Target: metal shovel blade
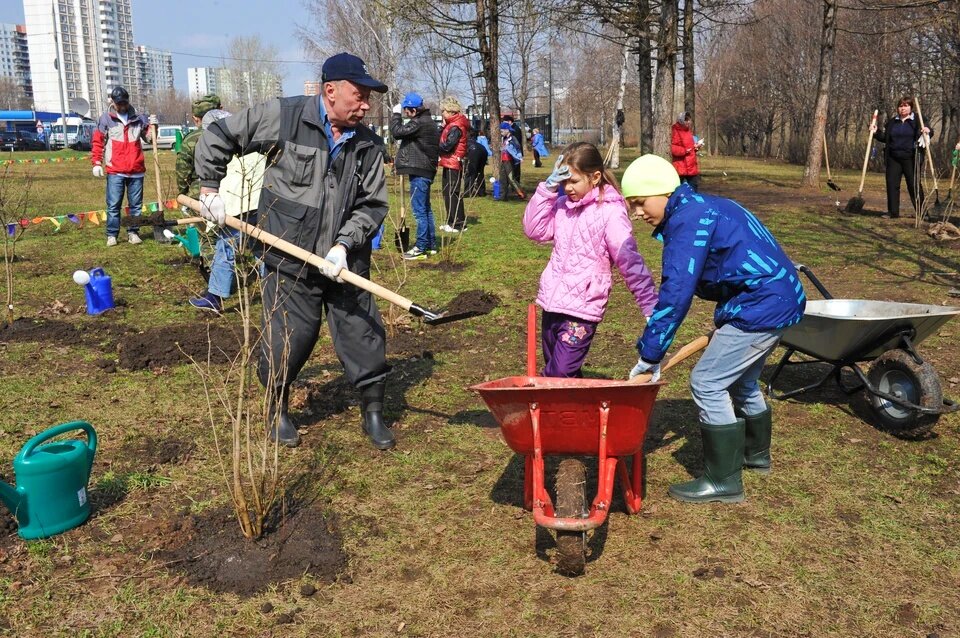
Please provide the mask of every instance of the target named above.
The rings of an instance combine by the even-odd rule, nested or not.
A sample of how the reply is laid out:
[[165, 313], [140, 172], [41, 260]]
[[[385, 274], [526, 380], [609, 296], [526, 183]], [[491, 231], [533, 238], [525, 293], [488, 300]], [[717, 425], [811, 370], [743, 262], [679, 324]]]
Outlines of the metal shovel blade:
[[438, 325], [483, 315], [490, 311], [473, 310], [457, 313], [449, 313], [443, 310], [434, 312], [424, 308], [416, 304], [412, 304], [408, 310], [413, 315], [420, 317], [429, 325]]

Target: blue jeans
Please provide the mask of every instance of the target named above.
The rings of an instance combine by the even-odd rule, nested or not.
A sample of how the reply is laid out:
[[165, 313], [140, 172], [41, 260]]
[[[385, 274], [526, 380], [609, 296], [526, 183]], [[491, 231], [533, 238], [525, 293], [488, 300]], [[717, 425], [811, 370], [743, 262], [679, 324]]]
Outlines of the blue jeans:
[[435, 249], [436, 242], [435, 227], [435, 222], [430, 199], [430, 191], [432, 180], [428, 178], [417, 176], [410, 176], [409, 180], [412, 211], [417, 224], [416, 237], [416, 247], [423, 251]]
[[727, 323], [715, 332], [702, 356], [692, 371], [690, 385], [694, 400], [699, 409], [701, 422], [708, 425], [724, 425], [736, 422], [734, 407], [738, 408], [749, 417], [765, 411], [767, 407], [758, 383], [766, 359], [776, 346], [783, 331], [745, 332]]
[[225, 226], [218, 229], [213, 259], [210, 266], [210, 274], [208, 282], [208, 292], [221, 297], [230, 297], [235, 277], [235, 254], [240, 242], [241, 232]]
[[[108, 173], [106, 176], [107, 236], [117, 237], [120, 231], [121, 207], [124, 190], [126, 190], [128, 207], [129, 205], [131, 217], [137, 217], [141, 215], [144, 177], [124, 177]], [[139, 227], [131, 224], [127, 232], [138, 232]]]

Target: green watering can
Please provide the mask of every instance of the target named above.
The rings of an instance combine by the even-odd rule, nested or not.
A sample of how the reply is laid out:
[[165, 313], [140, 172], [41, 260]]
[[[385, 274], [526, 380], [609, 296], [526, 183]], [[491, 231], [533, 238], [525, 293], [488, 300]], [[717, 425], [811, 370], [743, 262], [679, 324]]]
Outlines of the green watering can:
[[[97, 434], [88, 422], [76, 421], [55, 426], [29, 440], [13, 460], [17, 488], [0, 481], [0, 498], [18, 521], [20, 537], [28, 540], [52, 536], [73, 528], [85, 522], [90, 514], [90, 505], [87, 496], [87, 486], [97, 446]], [[49, 439], [74, 430], [85, 430], [88, 441], [67, 440], [39, 445]]]

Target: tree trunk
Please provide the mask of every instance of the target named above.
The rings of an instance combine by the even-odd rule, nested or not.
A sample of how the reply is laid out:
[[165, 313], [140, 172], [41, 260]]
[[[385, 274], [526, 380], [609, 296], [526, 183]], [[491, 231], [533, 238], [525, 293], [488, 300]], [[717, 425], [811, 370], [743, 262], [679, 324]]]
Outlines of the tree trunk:
[[653, 121], [651, 40], [649, 25], [649, 7], [648, 0], [638, 0], [639, 23], [638, 64], [640, 127], [639, 135], [640, 149], [641, 154], [653, 152]]
[[674, 106], [678, 25], [678, 0], [662, 0], [658, 40], [658, 62], [655, 89], [654, 138], [653, 153], [669, 158], [672, 126], [675, 117]]
[[611, 141], [612, 149], [607, 165], [611, 168], [619, 168], [620, 164], [620, 145], [622, 138], [622, 129], [624, 121], [624, 97], [626, 88], [627, 72], [627, 68], [629, 57], [629, 50], [628, 45], [624, 42], [623, 49], [623, 56], [621, 64], [620, 82], [615, 110]]
[[684, 7], [683, 33], [682, 48], [683, 71], [684, 91], [684, 110], [690, 113], [692, 130], [696, 130], [695, 97], [695, 67], [694, 44], [694, 27], [693, 10], [694, 0], [684, 0]]
[[837, 7], [836, 0], [823, 0], [823, 21], [821, 35], [821, 46], [817, 96], [813, 124], [808, 144], [807, 160], [802, 185], [812, 187], [818, 187], [820, 168], [822, 160], [822, 142], [825, 132], [831, 82], [834, 48], [836, 36], [836, 17]]
[[[498, 67], [499, 45], [499, 0], [476, 0], [476, 27], [480, 57], [485, 83], [485, 91], [490, 122], [490, 143], [493, 151], [492, 160], [492, 174], [497, 177], [500, 173], [501, 138], [499, 129], [500, 123], [500, 104]], [[500, 187], [506, 188], [507, 184]]]

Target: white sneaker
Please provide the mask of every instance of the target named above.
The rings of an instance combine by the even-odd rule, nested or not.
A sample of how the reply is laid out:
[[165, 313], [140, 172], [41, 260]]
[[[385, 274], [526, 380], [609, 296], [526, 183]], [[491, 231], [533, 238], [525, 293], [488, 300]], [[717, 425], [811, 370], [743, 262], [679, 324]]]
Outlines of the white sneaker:
[[142, 240], [138, 234], [133, 232], [128, 232], [128, 242], [133, 245], [137, 245], [142, 243]]
[[107, 247], [112, 247], [117, 245], [117, 238], [112, 236], [108, 236], [106, 242]]

